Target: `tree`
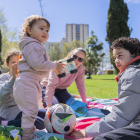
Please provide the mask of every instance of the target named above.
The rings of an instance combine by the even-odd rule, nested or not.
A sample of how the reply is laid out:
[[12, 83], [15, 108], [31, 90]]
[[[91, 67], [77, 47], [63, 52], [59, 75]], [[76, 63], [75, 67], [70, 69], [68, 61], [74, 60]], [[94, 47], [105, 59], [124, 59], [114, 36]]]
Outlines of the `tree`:
[[41, 12], [42, 18], [44, 16], [43, 9], [43, 7], [41, 3], [41, 0], [39, 0], [40, 8], [41, 8]]
[[91, 72], [94, 67], [95, 71], [96, 74], [97, 68], [98, 67], [100, 66], [100, 61], [101, 63], [103, 56], [104, 58], [105, 53], [100, 53], [99, 55], [99, 50], [100, 52], [103, 48], [103, 44], [101, 41], [98, 45], [98, 40], [96, 36], [95, 36], [93, 31], [91, 31], [91, 37], [88, 37], [87, 44], [88, 44], [88, 48], [86, 50], [87, 55], [85, 61], [85, 66], [89, 69], [87, 70]]
[[[110, 5], [108, 10], [108, 14], [107, 31], [107, 35], [106, 40], [109, 44], [109, 48], [111, 46], [112, 42], [121, 37], [129, 37], [132, 30], [132, 27], [130, 30], [127, 24], [129, 18], [128, 17], [129, 12], [127, 6], [127, 4], [123, 1], [125, 0], [110, 0]], [[119, 72], [115, 65], [112, 53], [110, 50], [110, 58], [111, 62], [113, 65], [115, 69], [116, 73], [118, 73]]]
[[61, 52], [61, 48], [60, 48], [58, 43], [53, 43], [53, 45], [50, 49], [48, 53], [49, 55], [50, 61], [60, 60]]
[[2, 48], [2, 39], [1, 28], [0, 30], [0, 65], [2, 65], [2, 60], [1, 56]]
[[6, 24], [6, 20], [4, 16], [3, 9], [0, 9], [0, 27], [2, 36], [1, 40], [1, 44], [2, 44], [0, 52], [2, 61], [3, 62], [4, 57], [6, 53], [10, 48], [14, 48], [18, 49], [18, 42], [16, 41], [17, 37], [17, 32], [16, 30], [12, 31], [10, 31], [12, 30], [8, 28]]
[[63, 43], [64, 46], [63, 47], [61, 54], [61, 59], [65, 58], [68, 54], [70, 52], [74, 49], [77, 48], [81, 47], [81, 48], [85, 49], [85, 44], [82, 42], [75, 40], [73, 42], [69, 43]]

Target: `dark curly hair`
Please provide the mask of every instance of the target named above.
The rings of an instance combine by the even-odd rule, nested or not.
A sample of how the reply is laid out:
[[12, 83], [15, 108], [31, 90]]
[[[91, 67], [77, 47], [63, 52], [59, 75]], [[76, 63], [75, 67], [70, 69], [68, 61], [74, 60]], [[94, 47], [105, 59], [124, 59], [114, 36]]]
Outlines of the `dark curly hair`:
[[135, 56], [133, 57], [138, 57], [136, 56], [140, 55], [140, 41], [136, 38], [124, 37], [120, 37], [122, 38], [116, 39], [112, 44], [111, 49], [113, 52], [113, 49], [119, 48], [123, 48], [129, 51], [131, 55]]

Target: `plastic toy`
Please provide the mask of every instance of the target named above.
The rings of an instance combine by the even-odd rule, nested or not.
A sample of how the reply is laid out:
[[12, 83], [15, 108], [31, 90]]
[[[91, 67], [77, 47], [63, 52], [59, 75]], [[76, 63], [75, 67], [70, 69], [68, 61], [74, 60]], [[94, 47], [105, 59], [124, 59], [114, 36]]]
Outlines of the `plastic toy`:
[[61, 63], [65, 63], [66, 64], [65, 68], [64, 68], [59, 72], [61, 73], [56, 75], [60, 78], [67, 76], [65, 75], [69, 73], [73, 74], [77, 72], [77, 69], [73, 58], [71, 58], [65, 61], [59, 62]]

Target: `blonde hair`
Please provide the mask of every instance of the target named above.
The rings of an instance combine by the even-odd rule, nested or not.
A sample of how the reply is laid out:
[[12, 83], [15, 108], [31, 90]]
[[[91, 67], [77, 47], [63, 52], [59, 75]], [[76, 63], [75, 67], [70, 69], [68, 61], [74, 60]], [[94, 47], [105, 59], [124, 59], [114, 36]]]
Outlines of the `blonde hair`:
[[47, 24], [48, 28], [50, 28], [50, 24], [48, 20], [41, 16], [37, 15], [32, 15], [27, 18], [26, 19], [22, 26], [22, 31], [21, 35], [24, 36], [30, 36], [28, 32], [27, 31], [27, 30], [28, 27], [32, 28], [32, 27], [36, 22], [40, 20], [44, 20]]
[[82, 48], [76, 48], [70, 52], [63, 60], [67, 60], [67, 59], [71, 58], [71, 57], [73, 54], [75, 50], [77, 50], [83, 52], [84, 52], [86, 58], [86, 51]]
[[6, 53], [4, 61], [5, 61], [5, 64], [9, 64], [10, 59], [13, 55], [17, 55], [22, 53], [21, 52], [15, 49], [12, 49], [10, 50]]

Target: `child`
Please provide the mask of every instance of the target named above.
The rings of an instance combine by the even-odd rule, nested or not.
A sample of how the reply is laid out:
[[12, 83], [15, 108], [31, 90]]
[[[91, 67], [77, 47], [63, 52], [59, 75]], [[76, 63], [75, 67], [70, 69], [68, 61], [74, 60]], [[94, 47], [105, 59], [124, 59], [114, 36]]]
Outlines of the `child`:
[[50, 26], [50, 23], [44, 18], [40, 16], [36, 15], [32, 15], [26, 19], [23, 25], [22, 34], [24, 37], [21, 38], [19, 44], [19, 48], [22, 52], [22, 57], [18, 63], [19, 75], [14, 84], [14, 97], [17, 104], [19, 108], [22, 112], [22, 127], [23, 131], [22, 140], [34, 139], [35, 138], [34, 131], [34, 122], [35, 118], [37, 115], [39, 106], [41, 105], [41, 88], [40, 83], [42, 79], [46, 76], [47, 77], [50, 71], [51, 70], [55, 70], [60, 71], [64, 66], [64, 64], [62, 64], [55, 62], [50, 62], [46, 51], [44, 46], [41, 44], [46, 41], [47, 41], [49, 36], [48, 34]]
[[120, 128], [127, 126], [131, 124], [131, 125], [135, 124], [140, 123], [140, 72], [140, 44], [139, 40], [135, 38], [123, 37], [116, 40], [112, 43], [111, 49], [112, 49], [116, 67], [120, 70], [120, 72], [115, 78], [115, 79], [118, 83], [118, 104], [114, 105], [110, 114], [103, 118], [99, 121], [89, 126], [83, 131], [77, 131], [77, 130], [70, 135], [73, 136], [77, 138], [88, 137], [94, 137], [101, 134]]
[[0, 75], [0, 125], [14, 125], [14, 119], [15, 121], [17, 117], [21, 111], [19, 109], [14, 99], [13, 94], [13, 88], [14, 82], [16, 78], [15, 71], [17, 67], [17, 62], [18, 54], [20, 54], [20, 51], [13, 49], [12, 49], [8, 51], [5, 56], [5, 63], [9, 70], [7, 73], [4, 73]]
[[42, 85], [46, 87], [46, 96], [47, 108], [51, 107], [52, 105], [53, 95], [57, 98], [60, 103], [68, 103], [68, 102], [73, 100], [73, 98], [68, 92], [66, 88], [68, 88], [75, 80], [76, 85], [81, 97], [83, 102], [87, 103], [86, 100], [86, 92], [85, 85], [84, 81], [85, 69], [83, 65], [86, 55], [86, 53], [84, 49], [80, 48], [76, 48], [69, 53], [67, 57], [62, 60], [66, 60], [73, 57], [76, 65], [77, 69], [78, 72], [73, 74], [68, 73], [65, 77], [61, 78], [59, 78], [55, 75], [53, 69], [50, 73], [48, 78], [43, 79], [42, 84]]

